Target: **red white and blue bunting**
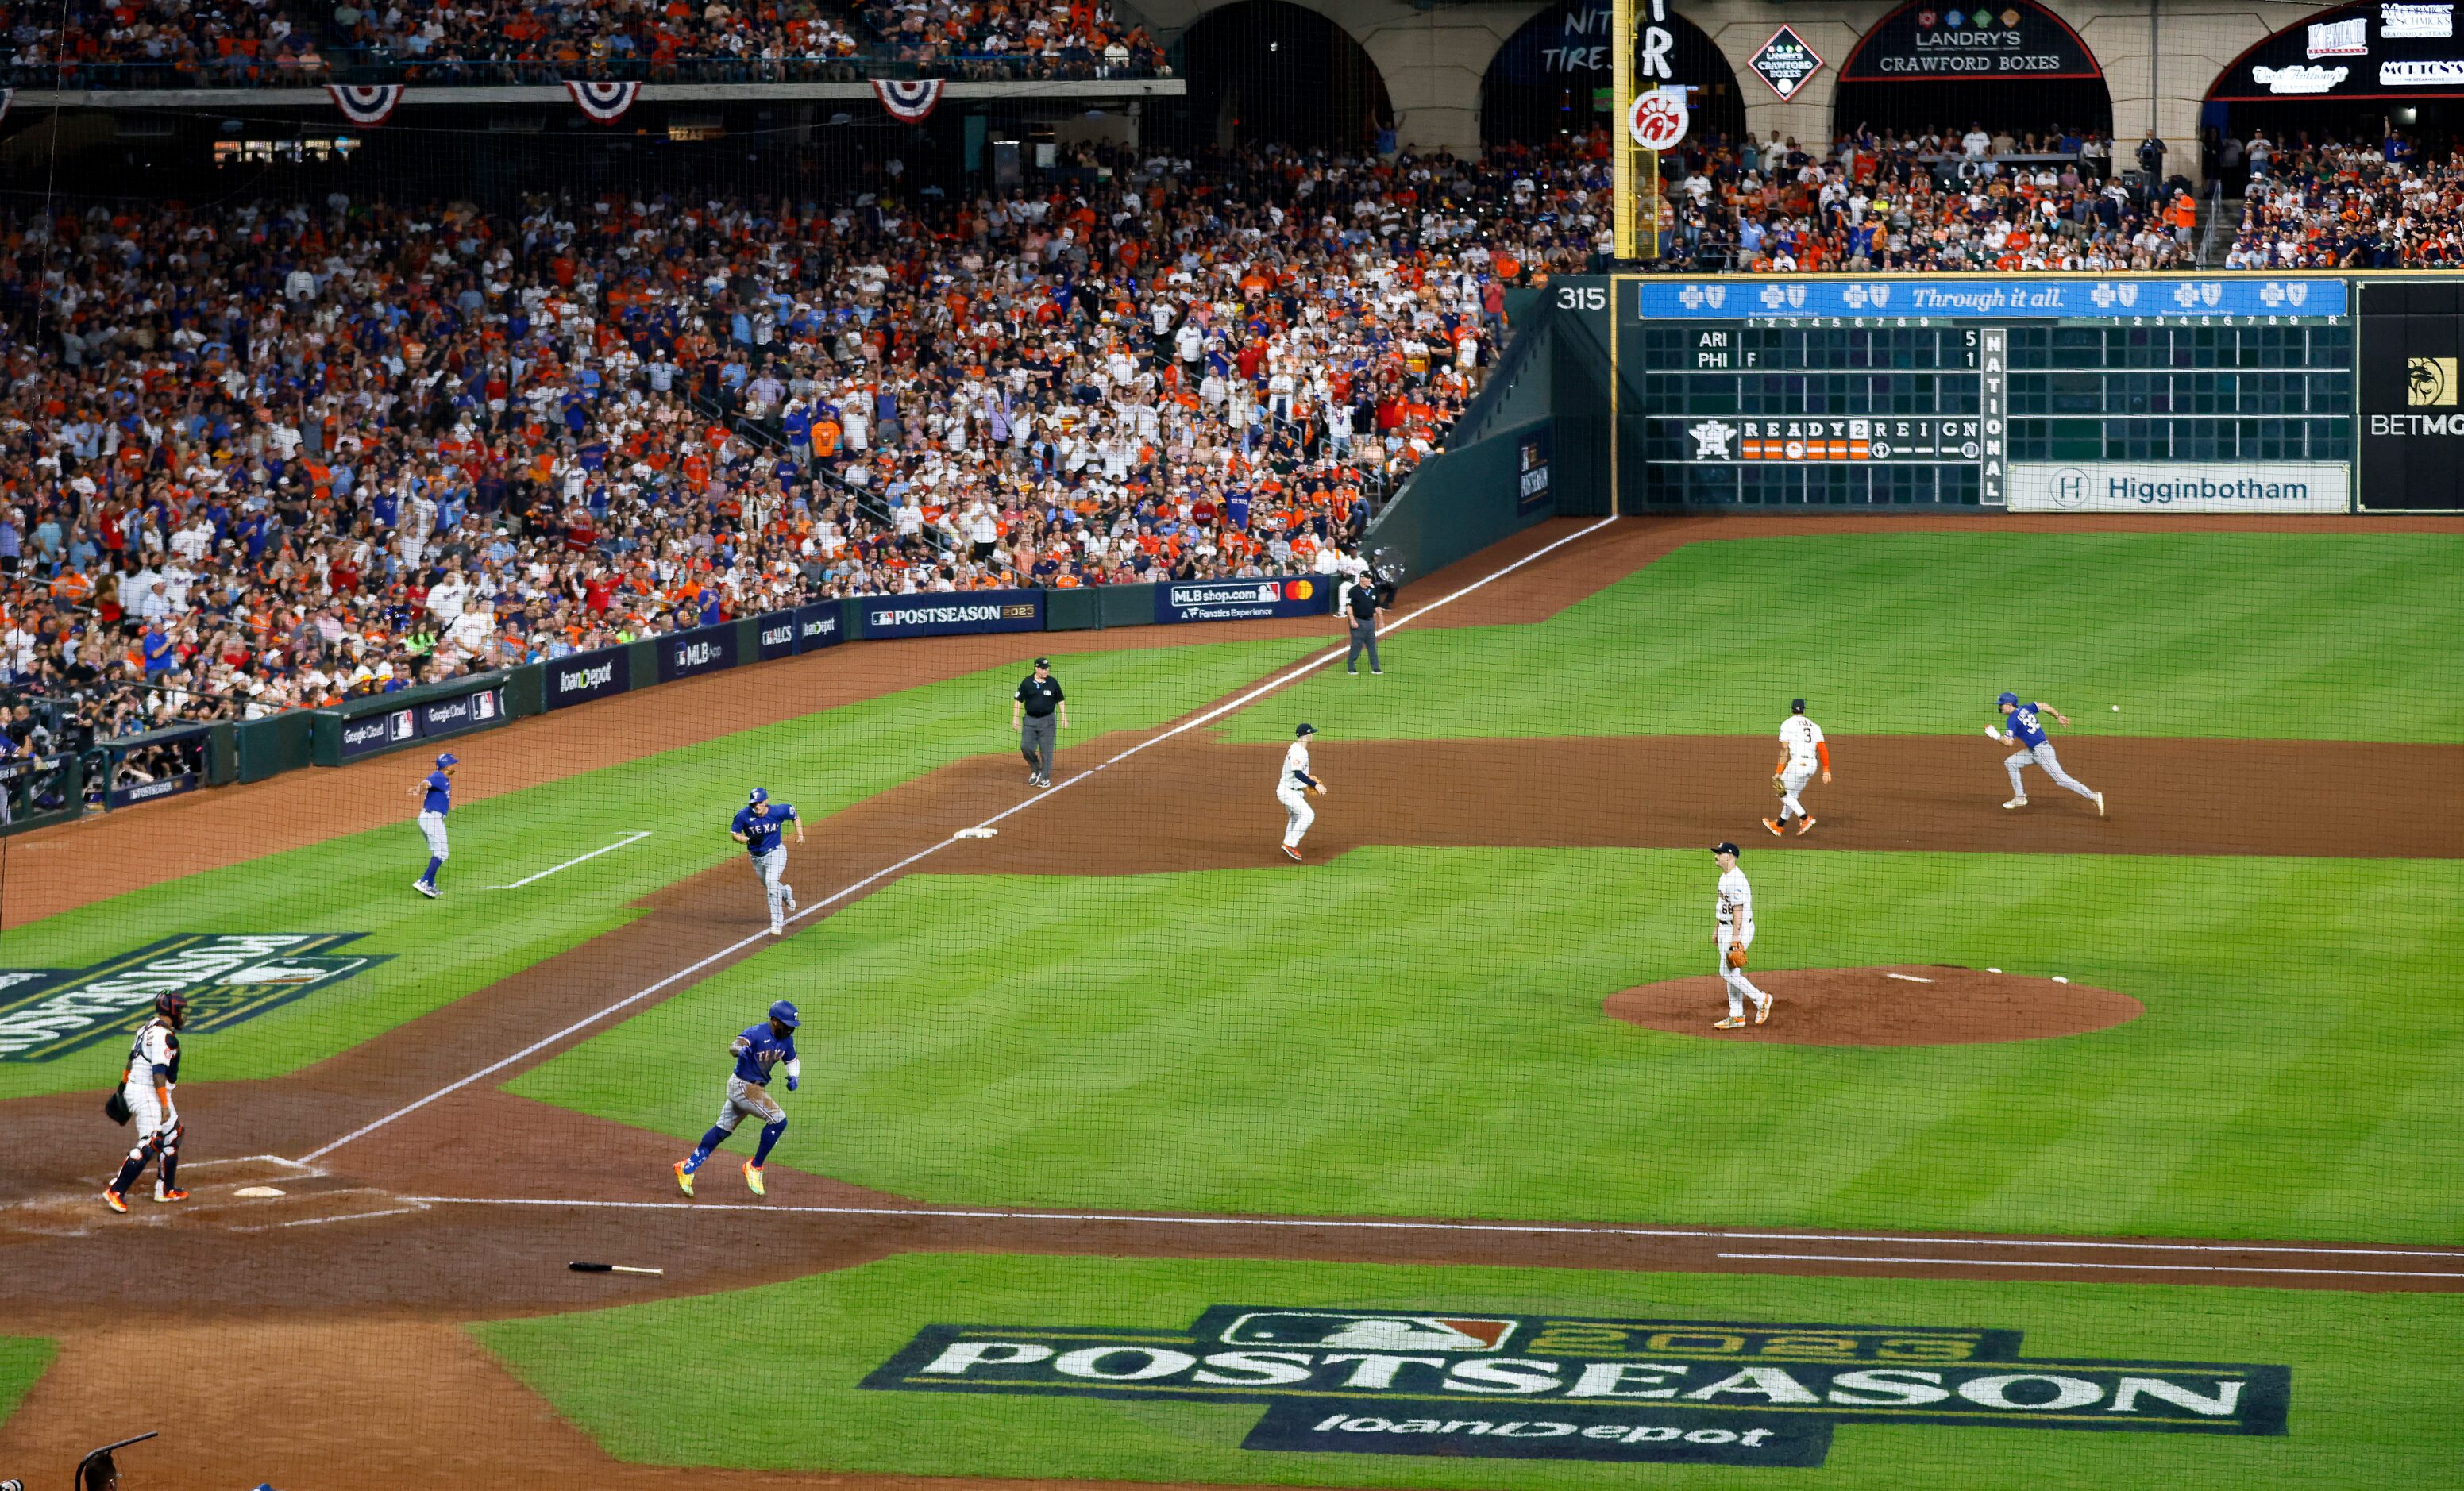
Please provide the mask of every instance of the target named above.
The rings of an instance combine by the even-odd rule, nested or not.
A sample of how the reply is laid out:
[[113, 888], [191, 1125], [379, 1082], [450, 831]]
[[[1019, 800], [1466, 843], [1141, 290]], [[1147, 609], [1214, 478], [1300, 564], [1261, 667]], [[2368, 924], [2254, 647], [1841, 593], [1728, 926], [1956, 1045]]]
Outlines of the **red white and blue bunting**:
[[352, 124], [362, 127], [373, 127], [384, 123], [399, 104], [404, 93], [404, 85], [350, 85], [327, 84], [327, 90], [337, 107]]
[[912, 124], [921, 123], [935, 110], [942, 91], [943, 79], [891, 80], [875, 78], [871, 84], [874, 93], [888, 113], [902, 122]]
[[604, 81], [566, 79], [565, 87], [576, 104], [587, 118], [605, 126], [615, 123], [627, 112], [637, 99], [642, 85], [635, 81]]

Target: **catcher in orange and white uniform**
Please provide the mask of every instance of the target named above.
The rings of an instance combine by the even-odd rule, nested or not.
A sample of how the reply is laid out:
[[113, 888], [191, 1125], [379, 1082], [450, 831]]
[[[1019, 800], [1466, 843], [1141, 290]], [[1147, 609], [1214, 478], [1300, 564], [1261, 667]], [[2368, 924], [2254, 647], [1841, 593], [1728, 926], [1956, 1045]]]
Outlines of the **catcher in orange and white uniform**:
[[1785, 754], [1774, 769], [1773, 787], [1782, 800], [1779, 819], [1764, 818], [1762, 823], [1773, 836], [1780, 836], [1791, 817], [1800, 820], [1796, 832], [1801, 836], [1815, 826], [1815, 820], [1805, 811], [1799, 794], [1819, 768], [1821, 781], [1827, 785], [1833, 778], [1826, 738], [1820, 728], [1806, 715], [1806, 702], [1802, 698], [1792, 700], [1792, 713], [1777, 734]]

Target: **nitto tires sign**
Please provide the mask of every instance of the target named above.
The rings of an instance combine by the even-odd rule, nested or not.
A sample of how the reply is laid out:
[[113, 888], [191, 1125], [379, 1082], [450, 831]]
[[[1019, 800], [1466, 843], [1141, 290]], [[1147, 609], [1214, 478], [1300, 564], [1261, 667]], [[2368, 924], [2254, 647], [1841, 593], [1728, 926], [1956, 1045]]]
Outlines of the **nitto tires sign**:
[[1661, 1320], [1599, 1320], [1446, 1311], [1401, 1313], [1215, 1305], [1184, 1331], [1083, 1327], [927, 1326], [861, 1385], [869, 1390], [1265, 1405], [1240, 1446], [1249, 1450], [1805, 1467], [1824, 1464], [1836, 1426], [1875, 1425], [2247, 1436], [2285, 1435], [2291, 1388], [2289, 1368], [2272, 1365], [2023, 1358], [2017, 1330]]
[[631, 687], [629, 649], [620, 647], [567, 655], [545, 663], [544, 702], [550, 710], [626, 691]]
[[1045, 624], [1045, 593], [1040, 590], [998, 590], [864, 598], [862, 602], [866, 640], [886, 640], [936, 635], [1043, 630]]
[[2169, 464], [2019, 462], [2012, 465], [2007, 505], [2012, 512], [2085, 513], [2152, 512], [2329, 514], [2348, 512], [2351, 504], [2350, 469], [2341, 463]]
[[1157, 586], [1155, 593], [1155, 621], [1164, 624], [1322, 615], [1329, 612], [1336, 582], [1331, 576], [1287, 579], [1263, 578], [1256, 580], [1174, 583]]

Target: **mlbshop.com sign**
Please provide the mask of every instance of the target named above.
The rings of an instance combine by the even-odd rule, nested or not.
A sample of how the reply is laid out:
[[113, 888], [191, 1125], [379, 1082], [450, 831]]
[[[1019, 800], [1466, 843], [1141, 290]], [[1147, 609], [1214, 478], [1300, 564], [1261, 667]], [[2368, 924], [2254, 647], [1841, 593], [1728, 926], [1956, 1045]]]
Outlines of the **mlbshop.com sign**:
[[1164, 584], [1155, 589], [1155, 622], [1165, 624], [1319, 615], [1329, 612], [1336, 583], [1332, 578], [1310, 577], [1284, 579], [1271, 577], [1250, 580]]
[[[929, 1325], [861, 1384], [871, 1391], [1012, 1394], [1265, 1407], [1240, 1444], [1247, 1450], [1807, 1467], [1824, 1464], [1836, 1427], [1880, 1425], [2248, 1436], [2286, 1434], [2291, 1371], [2275, 1365], [2024, 1358], [2018, 1330], [1667, 1320], [1599, 1320], [1442, 1310], [1416, 1313], [1212, 1305], [1186, 1330]], [[1221, 1419], [1192, 1420], [1200, 1436]]]

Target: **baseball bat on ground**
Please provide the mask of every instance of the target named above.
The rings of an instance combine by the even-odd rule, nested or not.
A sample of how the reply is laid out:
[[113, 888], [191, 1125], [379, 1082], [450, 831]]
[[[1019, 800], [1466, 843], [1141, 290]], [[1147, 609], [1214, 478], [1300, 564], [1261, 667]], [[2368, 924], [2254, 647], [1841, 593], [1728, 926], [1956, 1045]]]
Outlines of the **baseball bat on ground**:
[[600, 1262], [581, 1261], [570, 1261], [567, 1266], [571, 1271], [588, 1273], [617, 1273], [656, 1276], [663, 1276], [664, 1269], [636, 1267]]

